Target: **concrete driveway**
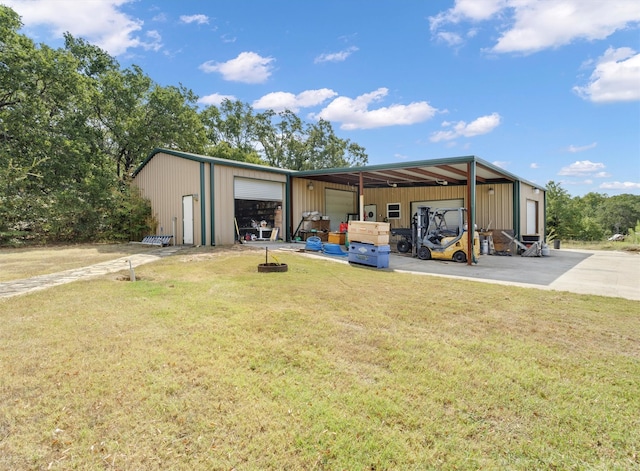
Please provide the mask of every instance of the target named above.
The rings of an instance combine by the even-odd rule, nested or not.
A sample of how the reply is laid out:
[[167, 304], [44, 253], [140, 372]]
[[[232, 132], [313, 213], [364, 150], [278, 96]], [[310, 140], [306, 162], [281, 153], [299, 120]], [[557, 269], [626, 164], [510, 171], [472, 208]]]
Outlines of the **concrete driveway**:
[[424, 261], [401, 254], [392, 254], [390, 258], [390, 268], [395, 270], [444, 276], [527, 287], [624, 298], [640, 301], [640, 254], [614, 251], [594, 251], [562, 249], [551, 250], [549, 256], [541, 257], [499, 256], [481, 256], [477, 264], [470, 266], [453, 262], [433, 261]]
[[[620, 251], [598, 251], [563, 249], [556, 250], [551, 249], [549, 256], [538, 257], [505, 256], [487, 255], [481, 256], [477, 264], [471, 266], [459, 263], [433, 260], [423, 261], [406, 254], [390, 253], [389, 270], [427, 275], [440, 276], [533, 288], [624, 298], [634, 300], [640, 300], [640, 254]], [[328, 257], [336, 259], [346, 262], [346, 257]]]

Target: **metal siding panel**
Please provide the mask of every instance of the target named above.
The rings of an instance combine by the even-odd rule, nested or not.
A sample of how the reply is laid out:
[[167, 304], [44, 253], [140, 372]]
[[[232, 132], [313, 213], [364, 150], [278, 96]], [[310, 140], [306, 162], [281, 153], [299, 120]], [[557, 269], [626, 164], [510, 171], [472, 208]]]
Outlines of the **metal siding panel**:
[[[159, 224], [155, 231], [159, 234], [172, 234], [176, 243], [182, 240], [181, 218], [182, 214], [182, 196], [190, 194], [199, 194], [200, 188], [200, 180], [199, 163], [160, 153], [155, 156], [136, 176], [134, 180], [135, 184], [141, 189], [142, 195], [151, 201], [153, 214]], [[173, 218], [176, 218], [176, 231], [173, 235]], [[199, 213], [200, 197], [195, 209]]]

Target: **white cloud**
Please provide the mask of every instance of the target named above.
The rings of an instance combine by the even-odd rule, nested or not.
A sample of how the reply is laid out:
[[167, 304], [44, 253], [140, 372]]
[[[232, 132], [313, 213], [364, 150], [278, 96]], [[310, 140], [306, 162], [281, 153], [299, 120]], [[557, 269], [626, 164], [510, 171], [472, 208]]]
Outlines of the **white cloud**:
[[153, 17], [152, 20], [153, 21], [163, 23], [167, 21], [167, 17], [165, 13], [161, 12]]
[[511, 162], [507, 161], [493, 161], [492, 164], [500, 168], [505, 169], [509, 166]]
[[197, 14], [193, 15], [184, 15], [180, 16], [180, 21], [187, 24], [193, 23], [202, 24], [207, 24], [209, 23], [209, 19], [207, 15], [201, 14]]
[[586, 4], [584, 0], [456, 0], [454, 7], [430, 18], [431, 32], [437, 37], [441, 37], [442, 30], [470, 22], [474, 24], [490, 20], [497, 20], [496, 31], [500, 31], [500, 37], [491, 50], [498, 53], [520, 52], [530, 53], [549, 48], [559, 47], [580, 39], [592, 41], [605, 39], [616, 31], [633, 25], [640, 21], [640, 2], [629, 0], [590, 1]]
[[322, 54], [315, 58], [314, 63], [333, 62], [341, 62], [347, 59], [350, 55], [358, 50], [358, 47], [353, 46], [342, 51], [334, 53], [330, 53]]
[[539, 164], [534, 162], [530, 164], [530, 168], [533, 169], [537, 169], [539, 168]]
[[145, 33], [145, 35], [149, 40], [146, 42], [142, 42], [139, 46], [147, 50], [159, 51], [163, 46], [162, 42], [162, 38], [159, 32], [155, 30], [152, 30]]
[[612, 176], [613, 175], [608, 172], [604, 171], [600, 172], [599, 172], [594, 175], [592, 175], [596, 178], [608, 178]]
[[205, 105], [215, 105], [215, 106], [219, 105], [226, 99], [233, 101], [236, 101], [236, 97], [232, 95], [223, 95], [216, 93], [204, 96], [198, 99], [198, 103]]
[[627, 191], [628, 190], [636, 190], [640, 189], [640, 182], [621, 182], [616, 181], [612, 182], [605, 182], [601, 183], [599, 187], [600, 189], [619, 190]]
[[121, 55], [131, 48], [142, 48], [156, 51], [162, 48], [161, 37], [157, 31], [150, 31], [145, 33], [148, 39], [141, 38], [137, 33], [142, 31], [144, 22], [119, 11], [120, 7], [133, 0], [114, 0], [92, 1], [60, 0], [55, 1], [45, 0], [2, 0], [3, 4], [15, 10], [22, 18], [23, 23], [27, 28], [43, 26], [51, 29], [51, 34], [55, 37], [61, 37], [67, 30], [74, 36], [83, 38], [105, 50], [115, 56]]
[[318, 113], [311, 115], [311, 119], [324, 119], [331, 122], [342, 122], [340, 128], [345, 130], [368, 129], [398, 125], [410, 125], [430, 119], [438, 111], [426, 102], [414, 102], [407, 105], [393, 104], [387, 107], [370, 110], [369, 106], [373, 103], [382, 100], [388, 93], [388, 88], [380, 88], [373, 92], [361, 95], [354, 99], [346, 97], [339, 97], [335, 99], [326, 107]]
[[459, 34], [451, 32], [439, 32], [435, 35], [439, 40], [446, 43], [450, 46], [458, 46], [464, 42], [463, 38]]
[[640, 100], [640, 54], [630, 48], [623, 47], [618, 49], [610, 48], [598, 60], [587, 85], [574, 87], [573, 90], [584, 99], [594, 102], [609, 102], [632, 101]]
[[497, 113], [493, 113], [489, 115], [482, 116], [468, 124], [464, 121], [460, 121], [456, 123], [448, 122], [446, 121], [442, 123], [442, 127], [452, 128], [444, 131], [439, 131], [432, 134], [430, 138], [431, 142], [439, 142], [445, 140], [452, 140], [461, 137], [472, 137], [489, 133], [499, 125], [501, 121], [501, 116]]
[[242, 52], [234, 59], [222, 63], [211, 61], [207, 61], [198, 67], [206, 73], [217, 72], [221, 74], [224, 80], [254, 84], [259, 83], [263, 83], [270, 77], [272, 68], [271, 64], [275, 59], [267, 57], [262, 57], [258, 54], [253, 52]]
[[597, 143], [595, 141], [594, 143], [587, 145], [581, 146], [569, 145], [567, 149], [568, 152], [573, 153], [577, 153], [592, 149], [596, 147]]
[[558, 175], [569, 176], [582, 176], [594, 174], [603, 170], [606, 166], [602, 163], [595, 163], [588, 160], [582, 161], [577, 161], [569, 165], [562, 168], [558, 173]]
[[488, 20], [502, 9], [505, 8], [505, 1], [501, 0], [456, 0], [454, 7], [435, 16], [429, 18], [431, 30], [435, 32], [444, 25], [451, 24], [457, 24], [465, 20], [478, 21]]
[[308, 90], [296, 95], [286, 92], [274, 92], [268, 94], [253, 102], [253, 107], [257, 109], [271, 109], [275, 111], [282, 111], [286, 109], [296, 113], [302, 108], [319, 105], [328, 99], [332, 98], [338, 94], [330, 89], [325, 88], [316, 90]]

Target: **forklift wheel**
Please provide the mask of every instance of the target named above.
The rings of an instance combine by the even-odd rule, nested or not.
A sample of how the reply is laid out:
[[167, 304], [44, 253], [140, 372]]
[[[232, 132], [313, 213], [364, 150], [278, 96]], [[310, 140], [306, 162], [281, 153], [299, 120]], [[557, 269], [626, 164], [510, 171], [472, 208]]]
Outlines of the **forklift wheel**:
[[453, 260], [456, 262], [466, 262], [467, 260], [466, 254], [462, 251], [456, 251], [453, 256]]
[[419, 259], [424, 260], [430, 260], [431, 258], [431, 253], [428, 247], [424, 246], [423, 246], [418, 249], [417, 255]]
[[412, 245], [408, 240], [404, 239], [403, 239], [397, 242], [397, 248], [398, 252], [402, 253], [406, 253], [410, 251], [412, 247]]

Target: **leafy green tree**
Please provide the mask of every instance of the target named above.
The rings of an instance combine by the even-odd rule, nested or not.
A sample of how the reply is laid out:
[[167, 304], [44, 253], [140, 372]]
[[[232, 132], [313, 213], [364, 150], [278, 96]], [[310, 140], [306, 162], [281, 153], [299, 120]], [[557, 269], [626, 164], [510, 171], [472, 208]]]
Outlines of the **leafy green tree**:
[[[219, 106], [209, 106], [200, 112], [200, 116], [204, 124], [207, 139], [209, 144], [214, 148], [219, 145], [224, 144], [242, 153], [250, 154], [255, 152], [256, 128], [255, 117], [252, 108], [247, 104], [237, 101], [232, 101], [225, 98]], [[240, 160], [237, 157], [233, 160]]]
[[634, 228], [640, 220], [640, 195], [623, 194], [610, 197], [605, 200], [600, 204], [598, 212], [598, 219], [607, 234], [626, 233], [630, 228]]
[[17, 32], [20, 23], [14, 11], [0, 6], [1, 25], [0, 36], [0, 79], [2, 99], [0, 110], [0, 166], [4, 184], [0, 193], [1, 204], [0, 217], [3, 231], [31, 233], [34, 239], [43, 240], [50, 236], [55, 219], [81, 206], [76, 204], [66, 207], [63, 203], [75, 199], [89, 199], [91, 194], [90, 186], [94, 176], [101, 177], [105, 171], [99, 156], [92, 152], [91, 131], [86, 125], [89, 118], [87, 84], [77, 72], [78, 64], [74, 57], [66, 51], [52, 49], [43, 45], [37, 47], [29, 40]]
[[276, 167], [297, 170], [306, 170], [361, 165], [367, 164], [368, 158], [363, 148], [349, 141], [337, 137], [328, 121], [321, 120], [316, 124], [306, 124], [297, 116], [288, 110], [276, 114], [273, 110], [269, 110], [256, 116], [257, 139], [261, 146], [264, 157], [268, 164]]
[[94, 99], [94, 109], [98, 125], [102, 135], [100, 149], [114, 161], [117, 175], [120, 179], [127, 179], [130, 174], [154, 148], [160, 147], [198, 153], [203, 152], [205, 141], [204, 129], [195, 106], [197, 98], [191, 91], [183, 87], [162, 87], [156, 84], [136, 66], [123, 70], [109, 70], [103, 75], [98, 83], [98, 89]]
[[575, 239], [579, 231], [579, 227], [580, 213], [574, 202], [567, 191], [554, 181], [549, 181], [546, 187], [547, 207], [547, 217], [546, 224], [549, 231], [553, 230], [556, 238], [563, 239]]
[[[32, 240], [37, 242], [73, 240], [93, 240], [103, 237], [114, 216], [114, 194], [126, 195], [128, 189], [119, 183], [115, 163], [104, 150], [104, 143], [113, 140], [96, 115], [96, 105], [105, 102], [98, 99], [99, 85], [106, 75], [119, 73], [117, 62], [97, 48], [66, 35], [66, 49], [53, 49], [44, 45], [37, 45], [17, 31], [21, 25], [19, 17], [13, 10], [0, 5], [0, 242]], [[200, 122], [197, 113], [191, 107], [191, 123], [181, 128], [167, 126], [167, 121], [173, 119], [183, 124], [179, 111], [185, 109], [175, 105], [175, 96], [183, 93], [159, 88], [153, 91], [147, 110], [150, 116], [161, 116], [165, 121], [156, 118], [155, 122], [177, 134]], [[171, 142], [172, 134], [165, 133], [166, 140], [159, 143]], [[167, 116], [167, 110], [177, 110], [173, 116]]]

